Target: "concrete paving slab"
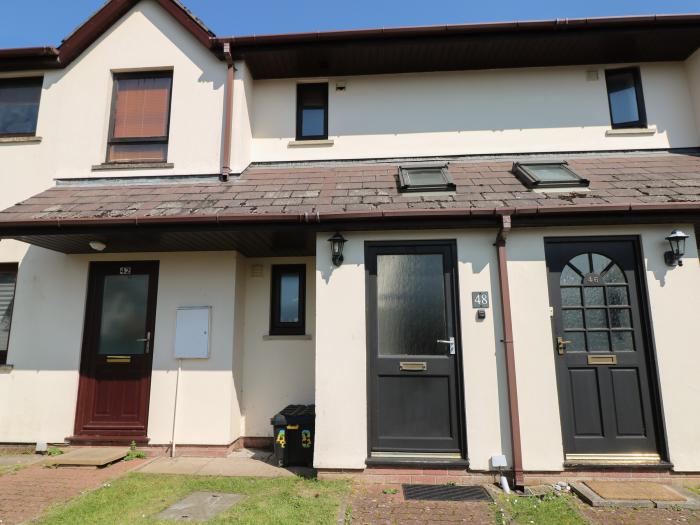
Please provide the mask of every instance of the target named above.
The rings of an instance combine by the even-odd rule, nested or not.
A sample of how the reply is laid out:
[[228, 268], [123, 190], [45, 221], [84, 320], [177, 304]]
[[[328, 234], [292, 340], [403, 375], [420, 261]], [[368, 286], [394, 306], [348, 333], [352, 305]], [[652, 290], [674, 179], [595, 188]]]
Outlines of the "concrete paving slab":
[[173, 458], [161, 457], [142, 467], [138, 472], [153, 474], [176, 474], [222, 476], [243, 477], [285, 477], [294, 476], [294, 473], [251, 458], [242, 458], [232, 457], [220, 458], [184, 457]]
[[156, 518], [162, 520], [187, 521], [206, 521], [214, 518], [221, 513], [243, 500], [245, 496], [237, 494], [208, 492], [200, 491], [191, 494], [182, 500], [174, 504], [167, 509], [157, 515]]
[[121, 459], [125, 457], [129, 451], [129, 447], [92, 447], [88, 448], [80, 448], [71, 450], [61, 455], [50, 457], [44, 461], [44, 465], [59, 466], [82, 466], [103, 467]]
[[232, 451], [227, 457], [240, 458], [249, 458], [267, 462], [272, 456], [272, 452], [268, 450], [256, 449], [252, 449], [243, 448]]
[[683, 487], [673, 485], [669, 485], [669, 488], [675, 491], [683, 497], [685, 501], [681, 503], [664, 501], [653, 501], [658, 508], [664, 509], [669, 508], [669, 509], [680, 508], [685, 509], [700, 510], [700, 496], [689, 490]]
[[139, 469], [139, 472], [154, 474], [197, 474], [205, 465], [211, 461], [211, 458], [201, 457], [177, 457], [175, 458], [161, 457], [150, 462]]
[[233, 476], [240, 477], [244, 476], [259, 477], [290, 477], [295, 475], [292, 472], [263, 462], [247, 458], [213, 458], [210, 462], [201, 469], [198, 474], [203, 475], [210, 475]]

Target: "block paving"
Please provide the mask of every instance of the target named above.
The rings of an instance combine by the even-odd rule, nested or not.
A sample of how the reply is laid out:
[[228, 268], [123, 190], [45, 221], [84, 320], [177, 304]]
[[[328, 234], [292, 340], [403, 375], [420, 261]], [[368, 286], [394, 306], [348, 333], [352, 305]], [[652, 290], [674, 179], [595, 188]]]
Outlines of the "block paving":
[[53, 505], [64, 503], [87, 491], [95, 489], [110, 481], [143, 464], [145, 460], [134, 460], [127, 462], [120, 462], [104, 468], [82, 467], [70, 467], [50, 468], [40, 464], [31, 465], [18, 471], [0, 476], [0, 524], [5, 525], [22, 523], [38, 516]]
[[[405, 501], [400, 484], [371, 484], [355, 483], [348, 499], [353, 525], [387, 525], [391, 524], [412, 525], [424, 524], [447, 525], [459, 524], [482, 525], [493, 525], [495, 521], [494, 509], [492, 504], [485, 502], [448, 502], [426, 501]], [[394, 494], [384, 491], [398, 491]]]

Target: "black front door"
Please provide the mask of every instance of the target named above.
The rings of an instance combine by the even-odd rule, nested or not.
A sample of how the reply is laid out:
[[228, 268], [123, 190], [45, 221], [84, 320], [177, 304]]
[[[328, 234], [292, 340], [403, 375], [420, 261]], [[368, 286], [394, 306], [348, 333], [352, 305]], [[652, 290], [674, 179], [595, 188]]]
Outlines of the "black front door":
[[432, 453], [459, 456], [461, 452], [461, 434], [458, 415], [461, 408], [458, 375], [459, 345], [455, 314], [457, 297], [455, 269], [455, 245], [448, 242], [426, 242], [422, 243], [389, 244], [366, 243], [366, 251], [370, 413], [370, 453]]
[[635, 238], [614, 238], [607, 240], [580, 241], [573, 239], [547, 240], [546, 257], [549, 275], [550, 304], [553, 308], [554, 347], [564, 446], [567, 460], [590, 459], [637, 462], [658, 460], [659, 447], [657, 438], [658, 404], [653, 397], [646, 332], [648, 324], [641, 301], [642, 284]]

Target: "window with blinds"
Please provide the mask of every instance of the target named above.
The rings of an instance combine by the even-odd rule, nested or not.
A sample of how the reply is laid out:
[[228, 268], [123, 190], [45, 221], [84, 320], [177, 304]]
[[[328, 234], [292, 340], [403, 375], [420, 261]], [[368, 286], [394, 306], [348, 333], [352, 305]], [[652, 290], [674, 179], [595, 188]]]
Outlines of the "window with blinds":
[[15, 264], [0, 264], [0, 365], [6, 363], [14, 300], [18, 266]]
[[167, 158], [168, 137], [172, 80], [172, 70], [162, 72], [115, 74], [107, 162], [116, 163], [165, 162]]

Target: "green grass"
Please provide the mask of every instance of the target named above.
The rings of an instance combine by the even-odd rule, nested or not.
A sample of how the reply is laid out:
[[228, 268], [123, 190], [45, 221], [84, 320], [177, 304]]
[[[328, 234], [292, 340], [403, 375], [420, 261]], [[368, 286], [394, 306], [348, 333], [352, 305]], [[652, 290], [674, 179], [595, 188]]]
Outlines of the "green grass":
[[700, 495], [700, 486], [696, 487], [687, 487], [689, 490], [699, 495]]
[[552, 494], [544, 496], [542, 499], [535, 497], [503, 496], [496, 501], [496, 516], [498, 524], [516, 523], [522, 525], [585, 525], [589, 523], [581, 517], [569, 501], [573, 496], [566, 495], [558, 496]]
[[293, 477], [285, 478], [243, 478], [141, 474], [131, 473], [99, 489], [79, 497], [64, 505], [55, 507], [38, 520], [37, 524], [48, 525], [87, 523], [93, 525], [171, 523], [156, 520], [155, 515], [182, 498], [195, 491], [209, 491], [245, 494], [246, 499], [207, 523], [216, 524], [231, 523], [252, 525], [297, 523], [312, 524], [328, 524], [336, 522], [339, 507], [349, 487], [348, 483], [310, 480]]

